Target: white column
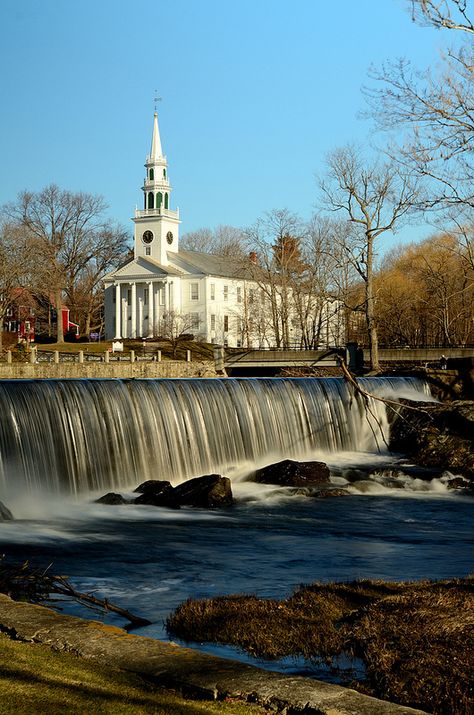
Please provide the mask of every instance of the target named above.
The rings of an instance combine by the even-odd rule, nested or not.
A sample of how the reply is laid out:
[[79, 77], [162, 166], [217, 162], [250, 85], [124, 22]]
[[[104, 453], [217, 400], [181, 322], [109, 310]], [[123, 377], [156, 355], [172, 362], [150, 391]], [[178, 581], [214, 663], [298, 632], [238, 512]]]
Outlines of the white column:
[[148, 337], [153, 337], [154, 325], [154, 304], [153, 287], [153, 283], [151, 280], [148, 284]]
[[144, 329], [143, 318], [144, 314], [143, 309], [143, 299], [140, 295], [138, 302], [138, 327], [139, 337], [143, 337], [144, 335]]
[[137, 335], [136, 325], [137, 326], [136, 320], [137, 316], [136, 293], [136, 283], [132, 281], [131, 286], [131, 337], [136, 339]]
[[121, 330], [122, 334], [122, 338], [126, 338], [129, 337], [128, 318], [128, 290], [129, 289], [125, 288], [124, 295], [122, 298], [122, 307], [121, 311], [122, 315], [122, 328]]
[[120, 284], [116, 282], [115, 287], [115, 339], [121, 339], [121, 293]]
[[167, 282], [164, 282], [163, 285], [164, 305], [164, 313], [167, 313], [169, 310], [169, 287]]
[[[155, 291], [154, 296], [154, 316], [155, 322], [158, 327], [159, 324], [159, 317], [160, 315], [159, 310], [159, 305], [160, 291], [159, 286], [158, 284], [158, 289]], [[158, 330], [159, 332], [159, 327]]]

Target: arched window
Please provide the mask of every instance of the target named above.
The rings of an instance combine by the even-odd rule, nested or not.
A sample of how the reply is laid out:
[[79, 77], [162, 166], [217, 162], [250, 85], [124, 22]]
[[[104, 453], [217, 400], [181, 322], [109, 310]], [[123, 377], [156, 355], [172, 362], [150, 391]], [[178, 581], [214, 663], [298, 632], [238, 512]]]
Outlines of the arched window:
[[152, 168], [150, 168], [149, 173], [149, 178], [150, 180], [154, 180], [154, 169]]
[[157, 208], [161, 208], [163, 199], [163, 196], [161, 192], [158, 192], [157, 197]]
[[154, 196], [152, 192], [149, 192], [148, 195], [148, 209], [153, 209], [154, 207]]
[[164, 167], [163, 172], [163, 178], [166, 179], [166, 170]]
[[169, 208], [168, 203], [169, 202], [168, 198], [168, 194], [167, 192], [164, 196], [164, 208], [167, 209]]

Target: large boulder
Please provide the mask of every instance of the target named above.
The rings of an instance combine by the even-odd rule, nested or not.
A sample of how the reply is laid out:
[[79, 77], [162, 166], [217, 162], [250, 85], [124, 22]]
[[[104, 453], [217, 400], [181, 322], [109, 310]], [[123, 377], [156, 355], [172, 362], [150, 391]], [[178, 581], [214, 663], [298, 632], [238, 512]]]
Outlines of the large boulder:
[[273, 484], [281, 486], [290, 486], [303, 487], [324, 484], [329, 484], [330, 471], [326, 464], [321, 462], [298, 462], [291, 460], [285, 460], [278, 463], [272, 464], [262, 468], [256, 471], [254, 479], [255, 482], [266, 484]]
[[127, 500], [120, 494], [111, 492], [104, 495], [95, 501], [95, 503], [102, 504], [115, 505], [128, 504]]
[[170, 481], [151, 479], [153, 480], [148, 480], [140, 484], [134, 491], [134, 493], [158, 493], [165, 484], [171, 486]]
[[0, 521], [9, 521], [14, 519], [14, 518], [10, 510], [0, 501]]
[[179, 504], [183, 506], [191, 506], [205, 508], [210, 508], [227, 507], [233, 505], [233, 498], [230, 479], [216, 474], [205, 475], [188, 480], [178, 485], [174, 489], [174, 496]]
[[179, 508], [179, 502], [174, 489], [169, 481], [149, 480], [135, 489], [135, 492], [141, 492], [139, 496], [134, 500], [134, 504], [150, 505], [160, 507]]
[[455, 401], [447, 404], [429, 403], [414, 403], [403, 399], [395, 415], [391, 418], [390, 450], [406, 453], [416, 462], [424, 466], [435, 467], [461, 475], [474, 481], [474, 401]]

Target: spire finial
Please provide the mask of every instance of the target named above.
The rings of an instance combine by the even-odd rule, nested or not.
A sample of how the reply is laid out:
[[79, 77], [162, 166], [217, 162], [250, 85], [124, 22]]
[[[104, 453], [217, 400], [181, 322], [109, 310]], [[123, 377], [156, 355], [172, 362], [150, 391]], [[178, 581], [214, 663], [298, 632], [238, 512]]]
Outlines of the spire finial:
[[158, 94], [157, 90], [155, 88], [154, 103], [154, 108], [155, 114], [157, 111], [157, 106], [158, 102], [162, 101], [162, 99]]

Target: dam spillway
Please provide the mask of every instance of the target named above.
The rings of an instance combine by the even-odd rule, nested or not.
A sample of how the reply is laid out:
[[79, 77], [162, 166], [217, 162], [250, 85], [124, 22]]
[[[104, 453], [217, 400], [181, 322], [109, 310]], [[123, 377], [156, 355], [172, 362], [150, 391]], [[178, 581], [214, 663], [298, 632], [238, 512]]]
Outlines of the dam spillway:
[[[371, 399], [369, 412], [364, 400], [341, 378], [270, 378], [266, 379], [46, 380], [0, 380], [0, 483], [5, 490], [82, 494], [92, 491], [130, 488], [147, 479], [167, 479], [175, 484], [187, 478], [211, 472], [225, 473], [246, 463], [251, 469], [278, 459], [314, 459], [316, 454], [344, 451], [375, 451], [383, 449], [387, 422], [383, 403]], [[370, 393], [393, 397], [399, 394], [427, 394], [425, 384], [413, 378], [364, 378], [358, 383]]]

